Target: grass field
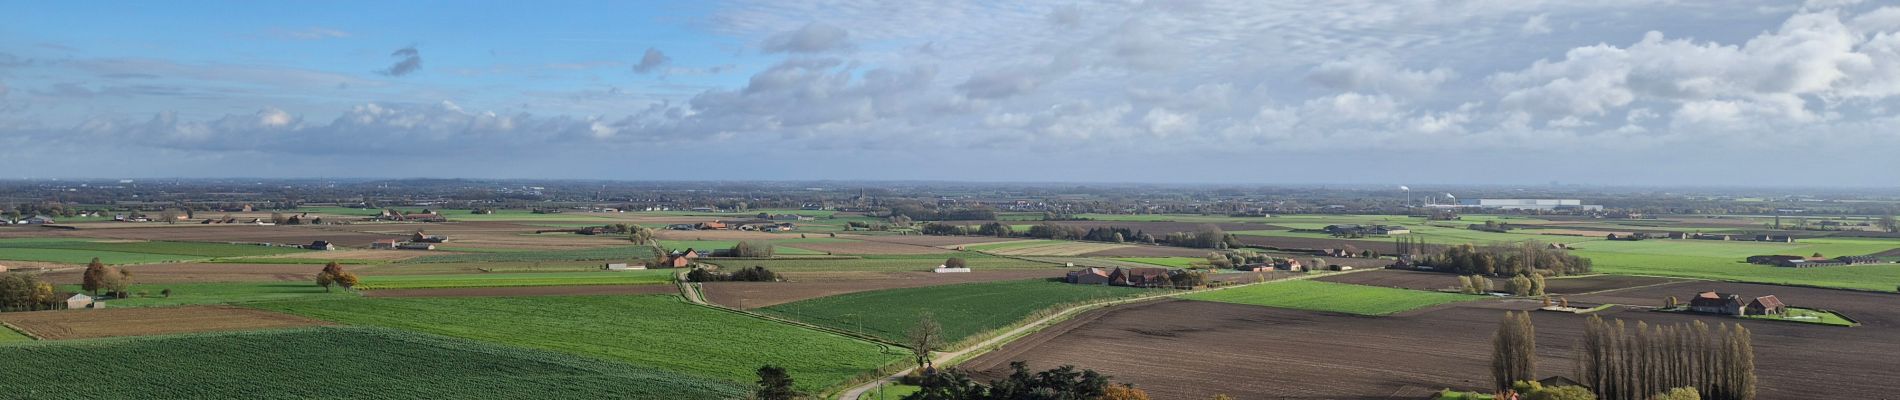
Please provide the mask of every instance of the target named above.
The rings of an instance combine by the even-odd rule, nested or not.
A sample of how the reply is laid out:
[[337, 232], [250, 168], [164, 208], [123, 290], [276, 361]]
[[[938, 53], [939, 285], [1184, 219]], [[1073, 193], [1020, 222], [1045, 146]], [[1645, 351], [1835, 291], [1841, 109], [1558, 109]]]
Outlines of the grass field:
[[[703, 252], [711, 250], [728, 249], [733, 247], [740, 241], [734, 240], [662, 240], [658, 242], [668, 250], [681, 251], [690, 248]], [[852, 240], [827, 238], [812, 238], [802, 239], [794, 237], [789, 239], [780, 239], [766, 240], [762, 242], [773, 243], [774, 255], [822, 255], [826, 253], [817, 251], [783, 246], [784, 243], [852, 242]]]
[[547, 250], [435, 255], [425, 256], [405, 261], [405, 263], [464, 263], [509, 262], [566, 261], [618, 260], [649, 260], [655, 257], [651, 248], [646, 246], [619, 246], [615, 247], [592, 248], [572, 250]]
[[1184, 295], [1185, 299], [1297, 309], [1336, 312], [1365, 315], [1384, 315], [1429, 306], [1485, 298], [1479, 296], [1365, 286], [1304, 280], [1260, 284], [1244, 287]]
[[1827, 311], [1792, 307], [1787, 307], [1785, 315], [1760, 315], [1744, 316], [1744, 318], [1786, 321], [1850, 327], [1859, 325], [1836, 313]]
[[651, 270], [575, 272], [452, 274], [434, 275], [389, 275], [363, 276], [358, 290], [438, 288], [489, 287], [547, 286], [670, 284], [675, 270], [669, 269], [653, 269]]
[[25, 335], [8, 327], [0, 326], [0, 344], [15, 342], [32, 341], [32, 338]]
[[108, 264], [129, 264], [197, 260], [221, 257], [262, 256], [287, 254], [308, 251], [298, 248], [208, 243], [149, 241], [100, 241], [81, 239], [49, 238], [29, 238], [25, 239], [0, 239], [0, 259], [26, 261], [36, 261], [83, 264], [95, 257]]
[[1796, 269], [1771, 266], [1748, 264], [1743, 261], [1747, 256], [1773, 254], [1810, 255], [1817, 252], [1829, 256], [1870, 254], [1900, 246], [1900, 241], [1869, 239], [1824, 238], [1802, 240], [1792, 244], [1778, 243], [1683, 240], [1653, 240], [1632, 242], [1614, 241], [1600, 241], [1587, 243], [1572, 253], [1592, 259], [1595, 272], [1621, 274], [1669, 276], [1762, 283], [1800, 285], [1880, 291], [1894, 291], [1900, 284], [1900, 264], [1878, 264]]
[[1171, 267], [1176, 268], [1188, 268], [1197, 264], [1202, 265], [1207, 264], [1207, 260], [1203, 258], [1185, 257], [1118, 257], [1120, 258], [1112, 258], [1116, 260]]
[[[739, 385], [660, 370], [539, 350], [522, 349], [385, 329], [353, 328], [315, 328], [258, 332], [38, 342], [0, 346], [0, 357], [9, 361], [0, 366], [0, 386], [8, 389], [0, 396], [26, 398], [150, 399], [157, 398], [381, 398], [404, 399], [457, 398], [521, 399], [562, 398], [659, 398], [714, 399], [739, 397], [745, 390]], [[74, 379], [78, 376], [110, 376], [110, 380]]]
[[[712, 260], [713, 263], [726, 267], [742, 267], [761, 266], [776, 271], [927, 271], [941, 264], [947, 257], [939, 254], [925, 257], [887, 257], [851, 259], [780, 259], [758, 260]], [[1062, 264], [1049, 263], [997, 257], [966, 257], [966, 264], [974, 270], [995, 269], [1060, 268]]]
[[845, 330], [860, 331], [883, 338], [901, 341], [923, 313], [931, 313], [942, 326], [946, 343], [953, 343], [976, 334], [1000, 328], [1019, 321], [1039, 311], [1059, 305], [1162, 292], [1157, 290], [1091, 285], [1077, 285], [1037, 280], [1025, 280], [947, 285], [862, 292], [813, 299], [767, 307], [760, 311]]
[[[105, 301], [111, 307], [145, 307], [210, 304], [243, 303], [247, 302], [323, 298], [345, 298], [358, 296], [345, 290], [337, 289], [327, 292], [313, 282], [299, 282], [278, 281], [270, 282], [186, 283], [144, 284], [135, 283], [128, 289], [135, 297], [124, 299], [110, 299]], [[60, 285], [59, 290], [69, 292], [83, 292], [79, 285]], [[172, 289], [171, 297], [164, 297], [159, 293], [166, 289]]]
[[577, 296], [573, 297], [451, 298], [362, 298], [347, 300], [258, 303], [253, 306], [348, 324], [384, 326], [608, 359], [735, 383], [749, 383], [756, 380], [755, 369], [764, 364], [784, 365], [797, 380], [798, 389], [815, 392], [904, 358], [900, 349], [884, 350], [880, 345], [687, 303], [674, 296]]

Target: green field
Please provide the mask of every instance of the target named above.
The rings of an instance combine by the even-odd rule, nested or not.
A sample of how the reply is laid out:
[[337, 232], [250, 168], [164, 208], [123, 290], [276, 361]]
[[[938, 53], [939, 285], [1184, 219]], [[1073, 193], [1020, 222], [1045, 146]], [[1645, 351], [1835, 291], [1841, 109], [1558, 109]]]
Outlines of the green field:
[[470, 254], [450, 254], [425, 256], [405, 261], [403, 263], [471, 263], [496, 262], [576, 261], [610, 260], [623, 261], [652, 260], [655, 256], [651, 248], [646, 246], [619, 246], [570, 250], [549, 250], [498, 252]]
[[[144, 284], [136, 283], [137, 276], [133, 275], [136, 282], [127, 290], [135, 295], [131, 298], [104, 300], [112, 307], [144, 307], [235, 303], [322, 298], [348, 298], [358, 296], [340, 288], [327, 292], [313, 282], [278, 281], [268, 282], [185, 283]], [[58, 290], [70, 292], [82, 292], [80, 285], [61, 285]], [[163, 289], [172, 289], [171, 297], [164, 297], [160, 294]]]
[[[948, 257], [944, 255], [932, 255], [927, 257], [907, 257], [839, 259], [779, 259], [757, 260], [710, 260], [708, 261], [725, 267], [743, 267], [762, 266], [775, 271], [927, 271], [939, 265]], [[965, 257], [968, 267], [976, 270], [996, 269], [1063, 268], [1062, 264], [1049, 263], [997, 257]]]
[[199, 260], [221, 257], [269, 256], [309, 251], [298, 248], [214, 243], [148, 241], [120, 242], [57, 238], [28, 238], [24, 239], [0, 239], [0, 260], [38, 261], [79, 264], [87, 263], [96, 256], [108, 264], [131, 264]]
[[1189, 294], [1181, 297], [1186, 299], [1262, 306], [1368, 315], [1383, 315], [1430, 306], [1485, 298], [1480, 296], [1343, 284], [1307, 280], [1281, 281], [1221, 290]]
[[[82, 398], [107, 399], [202, 398], [365, 398], [420, 399], [443, 398], [525, 399], [564, 398], [657, 398], [714, 399], [739, 397], [746, 390], [739, 385], [654, 369], [539, 350], [523, 349], [421, 334], [373, 328], [313, 328], [256, 332], [36, 342], [0, 346], [0, 384], [7, 398]], [[82, 376], [110, 377], [106, 379], [77, 379]]]
[[980, 333], [997, 329], [1022, 320], [1037, 312], [1060, 305], [1160, 293], [1164, 291], [1096, 285], [1078, 285], [1038, 280], [1027, 280], [945, 285], [851, 293], [766, 307], [759, 311], [844, 330], [856, 331], [900, 342], [924, 312], [930, 312], [941, 325], [947, 343], [954, 343]]
[[32, 341], [33, 339], [19, 332], [7, 327], [0, 326], [0, 344], [12, 342]]
[[1652, 275], [1776, 284], [1799, 285], [1881, 291], [1894, 291], [1900, 284], [1900, 264], [1878, 264], [1796, 269], [1744, 263], [1746, 256], [1774, 254], [1809, 255], [1818, 252], [1826, 256], [1859, 255], [1874, 253], [1900, 246], [1900, 241], [1871, 239], [1819, 238], [1801, 240], [1793, 244], [1776, 243], [1690, 240], [1599, 241], [1582, 244], [1572, 253], [1592, 259], [1595, 272], [1617, 274]]
[[1116, 260], [1179, 268], [1190, 268], [1196, 264], [1203, 265], [1207, 265], [1207, 259], [1191, 257], [1119, 257], [1112, 259]]
[[611, 296], [468, 298], [360, 298], [348, 300], [257, 303], [252, 306], [349, 324], [384, 326], [608, 359], [735, 383], [756, 381], [755, 369], [764, 364], [784, 365], [797, 380], [798, 389], [814, 392], [852, 379], [904, 358], [902, 350], [707, 307], [688, 304], [676, 296]]
[[[658, 242], [666, 249], [676, 251], [682, 251], [689, 248], [705, 253], [715, 250], [728, 249], [733, 247], [740, 241], [732, 240], [662, 240]], [[784, 244], [795, 243], [845, 242], [850, 242], [854, 240], [829, 238], [807, 238], [803, 239], [788, 235], [788, 239], [781, 239], [765, 240], [764, 242], [774, 244], [774, 255], [824, 255], [824, 252], [788, 247]]]
[[[475, 214], [468, 209], [430, 209], [452, 221], [562, 221], [593, 222], [597, 225], [615, 223], [618, 219], [606, 214], [568, 213], [536, 214], [529, 210], [509, 209], [498, 210], [493, 214]], [[341, 207], [300, 207], [294, 212], [302, 212], [365, 217], [377, 215], [382, 209], [361, 209]], [[422, 211], [425, 207], [390, 207], [394, 209], [407, 213]]]
[[363, 276], [358, 289], [368, 290], [389, 289], [492, 287], [600, 285], [623, 285], [666, 284], [671, 283], [675, 269], [652, 269], [651, 270], [529, 273], [493, 273], [426, 275], [385, 275]]

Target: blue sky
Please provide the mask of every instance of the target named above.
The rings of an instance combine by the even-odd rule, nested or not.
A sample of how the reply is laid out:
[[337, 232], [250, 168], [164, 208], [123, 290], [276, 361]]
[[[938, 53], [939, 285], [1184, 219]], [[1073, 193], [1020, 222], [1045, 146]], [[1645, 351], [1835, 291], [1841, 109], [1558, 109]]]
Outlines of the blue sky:
[[[0, 19], [0, 178], [262, 176], [686, 179], [910, 179], [996, 181], [1312, 183], [1509, 183], [1894, 185], [1900, 162], [1888, 149], [1900, 148], [1900, 3], [1858, 0], [1762, 1], [1342, 1], [1239, 0], [998, 2], [728, 0], [689, 2], [5, 2]], [[1789, 167], [1748, 168], [1768, 161]]]

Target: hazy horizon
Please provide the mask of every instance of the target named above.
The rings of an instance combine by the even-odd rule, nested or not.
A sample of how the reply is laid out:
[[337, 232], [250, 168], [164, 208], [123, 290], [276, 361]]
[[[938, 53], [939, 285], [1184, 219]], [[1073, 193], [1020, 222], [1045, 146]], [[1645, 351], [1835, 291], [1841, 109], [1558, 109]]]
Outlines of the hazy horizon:
[[0, 179], [99, 177], [103, 179], [385, 177], [690, 181], [885, 181], [1258, 184], [1313, 185], [1432, 184], [1887, 188], [1900, 186], [1900, 116], [1900, 5], [1862, 0], [1607, 2], [1220, 1], [999, 3], [843, 1], [825, 3], [735, 0], [697, 3], [321, 3], [10, 3], [0, 19]]

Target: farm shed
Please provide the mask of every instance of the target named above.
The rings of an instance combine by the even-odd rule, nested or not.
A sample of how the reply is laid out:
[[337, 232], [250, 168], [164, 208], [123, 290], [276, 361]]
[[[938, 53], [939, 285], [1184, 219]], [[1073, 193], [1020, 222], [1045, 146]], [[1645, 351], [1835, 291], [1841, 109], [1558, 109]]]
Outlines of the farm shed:
[[940, 265], [932, 270], [936, 273], [966, 273], [971, 272], [971, 269], [967, 267], [955, 268], [949, 267], [946, 265]]
[[1745, 308], [1745, 315], [1779, 315], [1785, 312], [1786, 306], [1774, 295], [1760, 296], [1754, 300]]
[[608, 263], [603, 266], [604, 270], [618, 271], [633, 270], [646, 270], [646, 265], [642, 263], [637, 264], [621, 263]]
[[412, 243], [403, 243], [397, 246], [398, 249], [411, 250], [435, 250], [435, 245], [431, 243], [410, 242]]
[[1110, 282], [1110, 271], [1097, 267], [1089, 267], [1081, 270], [1068, 272], [1064, 280], [1068, 283], [1077, 284], [1106, 284]]
[[1732, 294], [1723, 294], [1711, 291], [1699, 293], [1690, 303], [1690, 310], [1694, 312], [1725, 315], [1742, 315], [1745, 304], [1741, 302], [1740, 297]]
[[1117, 268], [1109, 275], [1110, 283], [1114, 285], [1123, 286], [1146, 287], [1160, 285], [1162, 281], [1167, 279], [1168, 273], [1167, 268]]
[[379, 239], [372, 242], [370, 248], [373, 249], [395, 249], [399, 246], [399, 242], [394, 239]]
[[90, 296], [83, 294], [75, 294], [64, 301], [68, 309], [76, 309], [87, 308], [91, 306], [95, 303], [94, 299]]
[[307, 249], [314, 250], [335, 250], [335, 246], [329, 242], [321, 240], [317, 240], [304, 247]]

